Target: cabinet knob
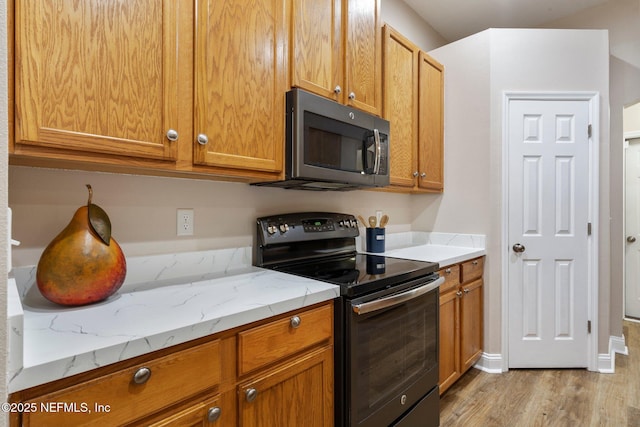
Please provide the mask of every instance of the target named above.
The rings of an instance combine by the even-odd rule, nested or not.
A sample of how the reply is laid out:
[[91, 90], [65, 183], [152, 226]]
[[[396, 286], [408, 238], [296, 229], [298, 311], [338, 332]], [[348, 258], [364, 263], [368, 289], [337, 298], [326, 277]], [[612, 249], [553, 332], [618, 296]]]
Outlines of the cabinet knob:
[[206, 134], [202, 134], [202, 133], [197, 135], [197, 142], [201, 145], [206, 145], [208, 142], [208, 138]]
[[291, 327], [295, 329], [299, 327], [301, 323], [301, 319], [299, 316], [295, 316], [291, 318], [290, 323]]
[[252, 388], [248, 389], [247, 389], [245, 393], [247, 402], [252, 402], [257, 398], [258, 392], [256, 389]]
[[340, 86], [338, 84], [334, 89], [334, 93], [336, 94], [340, 94], [342, 90]]
[[418, 171], [414, 171], [412, 175], [414, 176], [412, 177], [417, 177], [419, 176], [419, 172]]
[[471, 291], [467, 288], [465, 288], [464, 291], [465, 294], [467, 294]]
[[477, 264], [478, 266], [478, 262], [479, 261], [476, 260], [472, 261], [472, 265], [476, 266]]
[[463, 294], [459, 289], [456, 293], [456, 296], [461, 297]]
[[221, 409], [218, 407], [211, 407], [207, 412], [207, 419], [209, 423], [212, 423], [216, 421], [220, 418], [221, 414]]
[[444, 274], [451, 274], [451, 268], [446, 268], [444, 272], [446, 273]]
[[356, 94], [354, 92], [350, 92], [348, 96], [349, 99], [351, 100], [355, 100], [356, 98]]
[[146, 367], [140, 367], [135, 373], [133, 377], [133, 382], [136, 384], [142, 384], [146, 383], [149, 379], [151, 375], [151, 371], [150, 368]]
[[423, 171], [420, 175], [420, 177], [424, 179], [426, 177], [426, 173], [424, 172]]
[[173, 129], [169, 129], [166, 134], [167, 139], [172, 142], [176, 141], [178, 138], [178, 133], [177, 131]]

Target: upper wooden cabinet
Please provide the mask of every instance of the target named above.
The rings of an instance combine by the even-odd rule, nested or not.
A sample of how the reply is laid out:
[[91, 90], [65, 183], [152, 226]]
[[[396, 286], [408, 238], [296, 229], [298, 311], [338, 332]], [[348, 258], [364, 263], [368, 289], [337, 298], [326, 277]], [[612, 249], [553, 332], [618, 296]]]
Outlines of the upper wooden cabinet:
[[317, 94], [377, 115], [381, 115], [382, 101], [381, 81], [382, 61], [380, 15], [380, 0], [294, 0], [293, 4], [290, 43], [290, 56], [291, 84]]
[[12, 163], [110, 170], [128, 170], [167, 175], [222, 177], [246, 181], [274, 180], [281, 176], [283, 159], [285, 93], [287, 89], [286, 21], [290, 0], [217, 1], [185, 2], [149, 0], [117, 2], [61, 0], [55, 3], [43, 1], [9, 2], [14, 16], [15, 91], [14, 130], [10, 150]]
[[95, 1], [15, 1], [15, 147], [32, 146], [62, 149], [85, 153], [90, 152], [168, 160], [176, 160], [178, 150], [170, 129], [179, 133], [177, 118], [178, 95], [177, 18], [178, 2], [147, 0], [131, 2], [104, 2]]
[[443, 190], [443, 67], [397, 31], [387, 25], [383, 28], [383, 84], [384, 88], [383, 115], [391, 123], [390, 148], [390, 190], [409, 192], [439, 192]]
[[419, 156], [418, 169], [418, 189], [439, 192], [444, 191], [444, 67], [424, 52], [420, 52], [419, 59], [419, 137], [418, 152]]
[[286, 91], [294, 85], [381, 116], [382, 96], [381, 80], [382, 62], [379, 0], [249, 0], [181, 2], [170, 0], [145, 0], [122, 2], [60, 0], [56, 2], [9, 0], [11, 53], [10, 122], [10, 160], [12, 164], [149, 173], [153, 174], [219, 178], [253, 182], [275, 180], [283, 178]]
[[257, 176], [281, 173], [283, 160], [286, 77], [286, 56], [284, 51], [287, 29], [284, 17], [286, 0], [217, 1], [210, 0], [197, 2], [195, 48], [194, 133], [196, 140], [194, 144], [194, 164], [213, 167], [224, 172], [232, 169], [249, 171]]

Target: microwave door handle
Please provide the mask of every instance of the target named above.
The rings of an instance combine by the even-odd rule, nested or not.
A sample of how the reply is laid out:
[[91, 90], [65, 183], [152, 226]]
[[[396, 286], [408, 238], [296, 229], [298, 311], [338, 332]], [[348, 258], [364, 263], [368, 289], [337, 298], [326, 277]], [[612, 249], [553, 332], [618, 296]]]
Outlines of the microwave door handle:
[[381, 144], [380, 137], [378, 129], [374, 129], [373, 132], [374, 132], [375, 150], [375, 155], [374, 168], [373, 172], [375, 175], [379, 174], [380, 165], [381, 161]]
[[444, 277], [439, 277], [439, 278], [426, 284], [423, 286], [413, 289], [409, 291], [365, 303], [352, 305], [352, 309], [356, 314], [361, 315], [395, 306], [419, 297], [439, 287], [445, 281]]

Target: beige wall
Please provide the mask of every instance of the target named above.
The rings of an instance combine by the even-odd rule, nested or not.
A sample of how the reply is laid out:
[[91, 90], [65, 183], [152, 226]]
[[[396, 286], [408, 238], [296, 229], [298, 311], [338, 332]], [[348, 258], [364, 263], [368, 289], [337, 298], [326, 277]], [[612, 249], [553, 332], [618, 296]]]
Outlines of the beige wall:
[[624, 108], [623, 115], [623, 125], [625, 134], [630, 133], [640, 133], [640, 102], [629, 106]]
[[382, 0], [381, 5], [381, 13], [383, 21], [401, 33], [423, 50], [427, 51], [444, 45], [448, 42], [431, 27], [424, 22], [403, 0]]
[[[389, 231], [408, 231], [411, 222], [410, 195], [386, 193], [374, 191], [334, 192], [314, 192], [249, 186], [248, 184], [77, 171], [67, 171], [11, 166], [9, 173], [9, 202], [14, 214], [13, 236], [23, 243], [13, 251], [14, 265], [35, 265], [43, 249], [66, 225], [77, 208], [86, 203], [87, 195], [85, 184], [91, 184], [94, 192], [93, 202], [105, 209], [110, 216], [114, 238], [120, 243], [126, 256], [130, 256], [246, 246], [252, 245], [256, 217], [276, 213], [302, 211], [336, 211], [368, 216], [381, 209], [391, 217]], [[195, 232], [193, 237], [176, 237], [176, 208], [194, 208]]]

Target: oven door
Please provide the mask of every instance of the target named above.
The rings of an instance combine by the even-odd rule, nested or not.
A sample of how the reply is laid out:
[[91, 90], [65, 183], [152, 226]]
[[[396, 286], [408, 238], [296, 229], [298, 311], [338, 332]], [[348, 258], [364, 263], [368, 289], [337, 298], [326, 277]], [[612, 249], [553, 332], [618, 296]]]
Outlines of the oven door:
[[[348, 334], [346, 368], [348, 377], [347, 394], [349, 401], [349, 426], [388, 426], [410, 410], [430, 392], [437, 388], [438, 374], [439, 286], [445, 279], [434, 277], [418, 279], [401, 286], [401, 290], [389, 290], [353, 300], [345, 308], [351, 312], [346, 316]], [[424, 425], [439, 425], [439, 414], [437, 408], [432, 416], [434, 424], [425, 420]]]

